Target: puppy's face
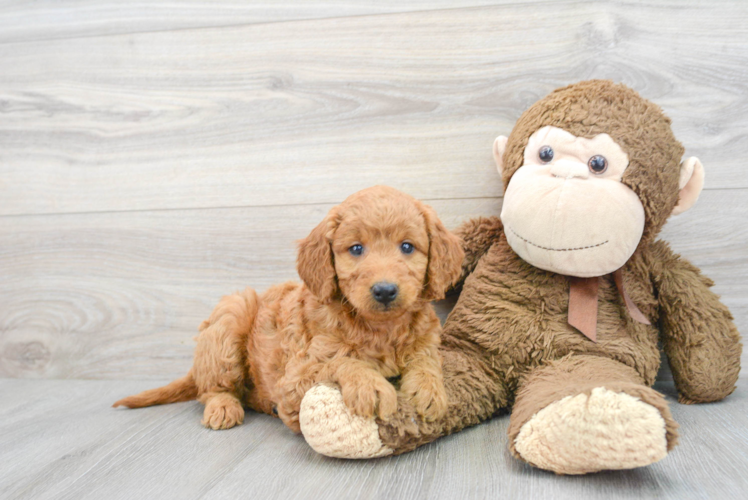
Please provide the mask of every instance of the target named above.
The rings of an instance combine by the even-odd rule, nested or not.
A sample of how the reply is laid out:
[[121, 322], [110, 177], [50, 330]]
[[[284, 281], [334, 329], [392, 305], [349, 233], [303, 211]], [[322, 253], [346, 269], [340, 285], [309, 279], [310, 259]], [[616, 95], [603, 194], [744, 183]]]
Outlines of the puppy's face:
[[384, 198], [366, 197], [340, 211], [340, 222], [333, 236], [332, 245], [336, 275], [341, 293], [362, 316], [375, 319], [390, 315], [398, 315], [412, 308], [420, 297], [425, 281], [428, 267], [429, 237], [424, 217], [414, 201], [401, 196]]
[[361, 316], [373, 320], [385, 320], [421, 306], [426, 301], [442, 298], [446, 289], [459, 275], [463, 254], [459, 239], [447, 231], [431, 209], [406, 194], [386, 186], [377, 186], [356, 193], [331, 210], [327, 217], [300, 243], [297, 267], [299, 274], [311, 291], [324, 302], [338, 297], [348, 301]]

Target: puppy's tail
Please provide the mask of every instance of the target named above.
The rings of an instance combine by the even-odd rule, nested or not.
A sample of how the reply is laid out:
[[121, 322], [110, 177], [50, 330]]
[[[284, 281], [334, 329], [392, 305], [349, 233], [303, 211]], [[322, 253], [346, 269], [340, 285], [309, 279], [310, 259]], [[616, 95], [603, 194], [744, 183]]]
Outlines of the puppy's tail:
[[191, 371], [185, 376], [174, 381], [165, 386], [159, 388], [147, 390], [135, 395], [124, 398], [114, 403], [112, 407], [124, 406], [131, 408], [138, 408], [156, 405], [187, 401], [196, 399], [197, 395], [197, 387]]
[[[257, 316], [259, 305], [259, 299], [254, 289], [248, 288], [243, 292], [223, 297], [209, 318], [200, 325], [195, 354], [195, 364], [187, 375], [159, 388], [149, 390], [120, 400], [114, 403], [114, 407], [123, 406], [135, 408], [193, 400], [198, 397], [198, 386], [195, 373], [201, 389], [200, 394], [204, 393], [215, 386], [225, 389], [230, 386], [238, 390], [242, 387], [246, 364], [245, 353], [247, 348], [248, 336]], [[277, 294], [294, 286], [287, 285], [273, 293]]]

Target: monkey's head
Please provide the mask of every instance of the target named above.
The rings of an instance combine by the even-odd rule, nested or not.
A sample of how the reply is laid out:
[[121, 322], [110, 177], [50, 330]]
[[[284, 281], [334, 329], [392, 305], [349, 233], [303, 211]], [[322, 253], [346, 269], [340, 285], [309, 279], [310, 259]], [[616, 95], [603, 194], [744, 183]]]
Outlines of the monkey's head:
[[670, 215], [683, 212], [693, 205], [701, 191], [704, 179], [703, 167], [696, 157], [681, 161], [684, 150], [671, 131], [670, 121], [658, 106], [644, 99], [628, 87], [607, 81], [591, 80], [559, 89], [537, 102], [521, 116], [508, 138], [501, 136], [494, 142], [494, 156], [506, 189], [501, 216], [509, 244], [520, 257], [539, 268], [570, 276], [591, 277], [611, 273], [624, 265], [640, 245], [650, 244]]

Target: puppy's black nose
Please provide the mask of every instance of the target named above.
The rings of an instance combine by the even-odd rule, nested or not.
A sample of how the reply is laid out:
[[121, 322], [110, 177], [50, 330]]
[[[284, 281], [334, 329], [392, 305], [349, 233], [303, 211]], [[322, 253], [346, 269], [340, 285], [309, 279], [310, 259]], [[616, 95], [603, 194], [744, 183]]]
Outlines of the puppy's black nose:
[[381, 282], [374, 284], [371, 288], [371, 293], [375, 300], [380, 303], [386, 305], [393, 301], [397, 296], [398, 292], [398, 288], [395, 284], [387, 282]]

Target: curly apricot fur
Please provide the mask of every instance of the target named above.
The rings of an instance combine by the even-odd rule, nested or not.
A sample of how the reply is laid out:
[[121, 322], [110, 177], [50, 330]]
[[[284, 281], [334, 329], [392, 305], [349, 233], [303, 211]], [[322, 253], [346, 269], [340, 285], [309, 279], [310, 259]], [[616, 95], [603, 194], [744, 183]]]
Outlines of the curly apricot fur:
[[[134, 408], [198, 398], [205, 406], [203, 425], [215, 429], [226, 429], [243, 422], [243, 404], [256, 411], [278, 415], [294, 432], [299, 432], [298, 414], [302, 398], [308, 389], [321, 381], [339, 384], [346, 404], [358, 415], [386, 419], [397, 411], [397, 389], [386, 379], [400, 375], [403, 395], [412, 401], [420, 415], [430, 421], [442, 416], [447, 407], [439, 351], [441, 327], [429, 301], [443, 297], [447, 288], [459, 278], [463, 256], [459, 238], [447, 231], [431, 208], [392, 188], [377, 186], [354, 194], [337, 207], [299, 244], [297, 268], [303, 283], [278, 284], [259, 296], [252, 288], [223, 298], [200, 328], [193, 367], [186, 376], [162, 388], [150, 390], [114, 403]], [[371, 286], [383, 281], [397, 285], [397, 298], [385, 306], [372, 298]], [[356, 243], [366, 250], [358, 257], [347, 250]], [[415, 247], [411, 253], [403, 252], [401, 244], [406, 241]]]

